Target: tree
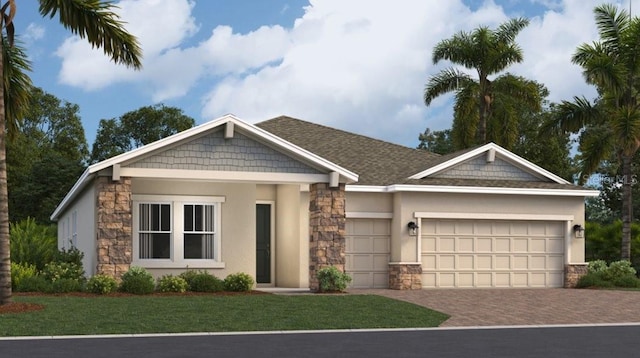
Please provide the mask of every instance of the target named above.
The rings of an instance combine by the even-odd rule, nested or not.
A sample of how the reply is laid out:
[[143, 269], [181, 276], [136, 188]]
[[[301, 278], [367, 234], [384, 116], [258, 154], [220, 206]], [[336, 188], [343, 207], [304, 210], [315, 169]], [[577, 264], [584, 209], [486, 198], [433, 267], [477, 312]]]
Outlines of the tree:
[[32, 216], [40, 224], [50, 224], [49, 216], [84, 169], [88, 159], [88, 148], [77, 105], [65, 102], [39, 88], [32, 88], [30, 102], [26, 107], [25, 113], [19, 128], [13, 132], [14, 138], [7, 143], [7, 172], [10, 215], [10, 222], [16, 222]]
[[477, 72], [479, 78], [475, 81], [470, 75], [452, 67], [443, 70], [429, 79], [424, 91], [424, 101], [427, 106], [438, 96], [454, 91], [455, 95], [454, 118], [452, 128], [452, 139], [457, 150], [492, 141], [509, 149], [517, 139], [518, 118], [515, 113], [519, 107], [526, 106], [536, 110], [541, 109], [541, 100], [536, 83], [508, 73], [499, 76], [492, 80], [488, 77], [504, 71], [509, 65], [523, 61], [522, 49], [514, 42], [518, 33], [528, 25], [529, 21], [521, 17], [502, 24], [495, 31], [485, 27], [480, 27], [471, 32], [461, 32], [448, 39], [439, 42], [434, 48], [432, 58], [434, 65], [443, 59]]
[[451, 137], [451, 130], [449, 129], [444, 130], [440, 131], [431, 131], [430, 128], [426, 128], [424, 132], [419, 134], [419, 140], [420, 142], [416, 149], [423, 149], [433, 153], [442, 154], [446, 154], [454, 152], [453, 143]]
[[633, 219], [632, 198], [632, 161], [640, 146], [640, 90], [640, 19], [631, 17], [624, 9], [618, 10], [615, 5], [605, 4], [595, 8], [594, 13], [600, 39], [590, 44], [579, 45], [571, 60], [582, 67], [585, 80], [596, 87], [600, 95], [599, 99], [593, 104], [585, 98], [574, 97], [573, 102], [563, 101], [559, 107], [557, 126], [566, 131], [580, 134], [578, 162], [582, 181], [597, 170], [606, 160], [613, 160], [621, 169], [622, 205], [622, 225], [621, 256], [622, 260], [630, 260], [631, 246], [631, 223]]
[[101, 119], [91, 153], [91, 162], [95, 163], [161, 139], [193, 127], [195, 123], [194, 119], [183, 114], [181, 109], [160, 104], [142, 107], [137, 110], [126, 113], [117, 119]]
[[[0, 1], [1, 7], [0, 27], [3, 31], [3, 40], [6, 34], [6, 41], [1, 41], [0, 63], [3, 80], [0, 89], [0, 164], [0, 305], [11, 302], [10, 250], [9, 235], [9, 218], [6, 157], [6, 131], [14, 129], [22, 116], [21, 109], [23, 104], [27, 102], [28, 92], [22, 86], [27, 84], [18, 82], [12, 76], [11, 70], [17, 67], [11, 66], [12, 52], [4, 49], [14, 45], [14, 26], [13, 22], [17, 9], [15, 0]], [[75, 35], [87, 40], [94, 47], [101, 48], [114, 62], [127, 65], [137, 69], [141, 68], [141, 50], [135, 37], [131, 35], [125, 30], [124, 25], [113, 11], [113, 4], [103, 1], [39, 0], [39, 11], [42, 16], [52, 18], [57, 15], [61, 24]], [[25, 94], [22, 99], [18, 94]]]

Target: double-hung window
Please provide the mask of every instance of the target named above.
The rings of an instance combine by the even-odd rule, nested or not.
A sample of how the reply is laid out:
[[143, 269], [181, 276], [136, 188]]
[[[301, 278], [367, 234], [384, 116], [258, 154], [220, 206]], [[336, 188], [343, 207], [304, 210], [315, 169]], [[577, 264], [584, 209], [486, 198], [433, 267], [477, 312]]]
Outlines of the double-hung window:
[[158, 268], [163, 267], [181, 267], [208, 268], [225, 267], [221, 261], [220, 224], [220, 217], [221, 205], [224, 201], [224, 197], [184, 196], [145, 195], [133, 195], [133, 246], [134, 264], [144, 267]]

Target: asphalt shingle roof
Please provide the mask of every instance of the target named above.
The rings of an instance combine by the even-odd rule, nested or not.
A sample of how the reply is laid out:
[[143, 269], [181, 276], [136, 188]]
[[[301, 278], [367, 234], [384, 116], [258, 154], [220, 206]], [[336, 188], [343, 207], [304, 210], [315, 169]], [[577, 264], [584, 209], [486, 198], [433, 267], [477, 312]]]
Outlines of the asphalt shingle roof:
[[501, 180], [455, 179], [443, 178], [408, 179], [408, 177], [467, 152], [471, 149], [461, 151], [443, 156], [418, 149], [414, 149], [353, 133], [285, 116], [282, 116], [258, 123], [256, 126], [326, 159], [359, 175], [359, 181], [353, 185], [368, 185], [383, 186], [395, 184], [429, 185], [440, 186], [469, 186], [515, 188], [568, 189], [583, 190], [579, 186], [538, 181], [534, 182]]

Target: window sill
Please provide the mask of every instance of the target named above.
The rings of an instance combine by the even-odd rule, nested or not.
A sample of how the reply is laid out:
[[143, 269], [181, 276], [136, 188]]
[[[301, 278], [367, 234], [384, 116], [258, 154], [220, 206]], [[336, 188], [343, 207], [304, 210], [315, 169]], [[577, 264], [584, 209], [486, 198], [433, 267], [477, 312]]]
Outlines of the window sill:
[[226, 267], [225, 263], [212, 260], [186, 260], [176, 261], [161, 259], [155, 260], [135, 260], [130, 264], [133, 266], [138, 266], [150, 269], [223, 269]]

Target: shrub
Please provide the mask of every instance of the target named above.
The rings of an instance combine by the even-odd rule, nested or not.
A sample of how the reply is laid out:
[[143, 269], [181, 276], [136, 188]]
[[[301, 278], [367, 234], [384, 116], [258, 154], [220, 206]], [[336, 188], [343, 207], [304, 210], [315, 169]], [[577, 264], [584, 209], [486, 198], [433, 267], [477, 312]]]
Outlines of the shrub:
[[178, 276], [182, 278], [186, 281], [188, 286], [187, 290], [192, 290], [191, 287], [192, 282], [193, 278], [199, 274], [204, 272], [205, 271], [187, 270], [178, 275]]
[[53, 260], [57, 251], [57, 232], [55, 226], [37, 224], [35, 219], [28, 218], [15, 223], [10, 224], [10, 248], [12, 261], [18, 263], [35, 265], [38, 270], [42, 270], [46, 264]]
[[87, 283], [86, 290], [89, 292], [97, 294], [108, 294], [117, 290], [118, 284], [114, 277], [99, 274], [94, 276], [89, 279]]
[[319, 270], [317, 273], [317, 277], [319, 281], [319, 287], [321, 292], [341, 292], [345, 290], [352, 279], [349, 275], [340, 271], [334, 266], [329, 266]]
[[82, 283], [85, 279], [84, 275], [84, 271], [81, 267], [74, 263], [62, 262], [55, 262], [55, 261], [45, 265], [45, 266], [41, 273], [44, 278], [49, 281], [54, 282], [61, 279], [66, 279], [75, 280]]
[[603, 272], [603, 271], [607, 270], [608, 266], [606, 261], [602, 260], [598, 260], [590, 261], [588, 264], [588, 272], [593, 273]]
[[224, 287], [226, 291], [240, 292], [249, 291], [253, 288], [254, 282], [253, 278], [249, 275], [245, 273], [237, 273], [233, 274], [229, 274], [224, 280]]
[[18, 289], [24, 280], [33, 277], [37, 276], [38, 272], [35, 265], [27, 263], [19, 263], [11, 262], [11, 275], [12, 289], [18, 291]]
[[68, 250], [64, 249], [64, 248], [57, 251], [54, 257], [53, 261], [57, 262], [66, 263], [70, 263], [75, 264], [80, 267], [83, 267], [82, 261], [84, 257], [84, 253], [78, 249], [73, 247]]
[[613, 279], [612, 282], [615, 287], [633, 288], [637, 288], [640, 287], [640, 280], [633, 274], [627, 274], [619, 276], [618, 276]]
[[157, 287], [160, 292], [175, 292], [182, 293], [186, 292], [188, 286], [187, 281], [183, 278], [178, 276], [174, 276], [170, 274], [165, 275], [158, 279], [158, 283]]
[[49, 292], [50, 290], [51, 282], [47, 281], [43, 276], [37, 275], [36, 276], [26, 277], [22, 280], [16, 286], [16, 292]]
[[132, 266], [127, 272], [122, 275], [122, 281], [120, 286], [120, 290], [124, 292], [135, 294], [149, 294], [153, 292], [155, 288], [155, 283], [153, 278], [151, 274], [143, 268], [135, 266]]
[[604, 279], [602, 273], [603, 272], [590, 272], [580, 278], [576, 285], [577, 288], [584, 288], [595, 287], [608, 288], [615, 287], [613, 283]]
[[78, 292], [82, 292], [84, 288], [83, 282], [78, 280], [66, 278], [62, 278], [55, 281], [48, 282], [44, 292], [49, 293], [61, 293]]
[[619, 261], [611, 262], [606, 270], [603, 271], [604, 278], [611, 281], [619, 277], [627, 275], [631, 275], [636, 276], [636, 270], [631, 266], [631, 262], [626, 260], [621, 260]]
[[[201, 272], [193, 276], [190, 286], [190, 290], [196, 292], [219, 292], [225, 290], [225, 281], [218, 278], [205, 272]], [[253, 280], [251, 280], [251, 284], [249, 286], [251, 287], [253, 283]]]

